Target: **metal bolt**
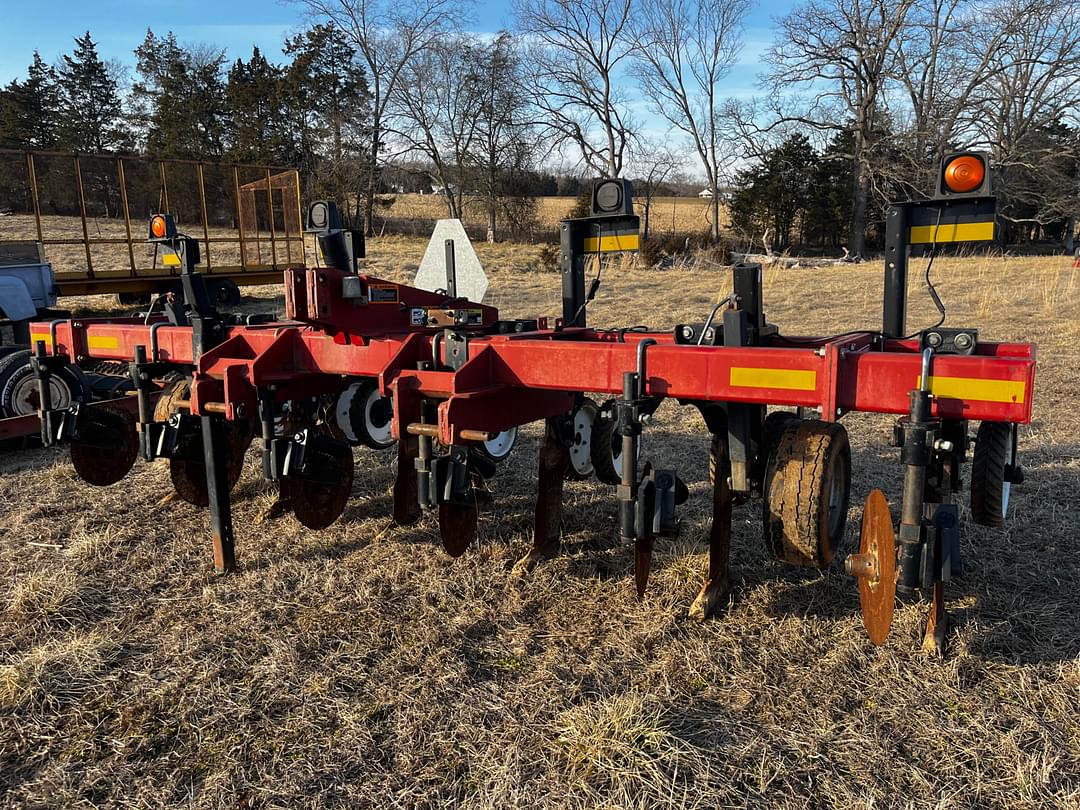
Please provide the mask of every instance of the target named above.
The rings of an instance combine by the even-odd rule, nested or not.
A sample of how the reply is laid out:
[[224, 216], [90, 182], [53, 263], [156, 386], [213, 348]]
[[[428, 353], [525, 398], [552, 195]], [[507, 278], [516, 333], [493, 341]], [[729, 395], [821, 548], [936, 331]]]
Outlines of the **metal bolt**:
[[954, 443], [951, 441], [943, 439], [937, 439], [933, 445], [934, 449], [941, 452], [952, 452], [954, 448]]
[[928, 346], [935, 348], [939, 347], [942, 343], [943, 340], [941, 334], [936, 332], [929, 332], [926, 337], [926, 342]]
[[680, 331], [681, 336], [684, 338], [689, 339], [693, 337], [693, 328], [689, 326], [683, 326]]
[[972, 345], [972, 337], [967, 333], [959, 333], [954, 338], [954, 344], [958, 350], [968, 350]]
[[83, 327], [83, 323], [81, 322], [76, 321], [72, 324], [74, 328], [81, 328]]

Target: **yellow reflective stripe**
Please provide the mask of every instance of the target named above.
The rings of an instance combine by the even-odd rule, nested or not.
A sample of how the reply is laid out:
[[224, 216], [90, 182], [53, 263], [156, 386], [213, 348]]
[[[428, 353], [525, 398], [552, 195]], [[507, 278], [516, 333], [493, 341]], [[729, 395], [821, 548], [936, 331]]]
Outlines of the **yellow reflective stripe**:
[[[119, 349], [119, 339], [114, 336], [89, 336], [86, 341], [89, 349]], [[47, 333], [33, 333], [31, 336], [31, 344], [34, 345], [38, 340], [45, 341], [47, 345], [51, 345], [51, 336]]]
[[174, 253], [162, 253], [162, 262], [164, 266], [180, 266], [181, 263], [179, 255]]
[[[917, 226], [910, 228], [909, 243], [914, 244], [927, 244], [972, 241], [992, 241], [994, 237], [994, 220], [980, 222], [944, 224], [939, 226]], [[935, 227], [937, 232], [935, 237]]]
[[734, 387], [741, 387], [798, 390], [812, 391], [816, 389], [816, 371], [811, 370], [742, 367], [731, 367], [729, 384]]
[[[948, 377], [930, 376], [930, 391], [936, 397], [952, 399], [1024, 404], [1026, 383], [1022, 381], [1000, 380], [981, 378]], [[916, 380], [916, 388], [920, 384]]]
[[635, 233], [599, 237], [585, 237], [583, 246], [584, 252], [589, 253], [604, 252], [635, 251], [639, 249], [639, 235]]

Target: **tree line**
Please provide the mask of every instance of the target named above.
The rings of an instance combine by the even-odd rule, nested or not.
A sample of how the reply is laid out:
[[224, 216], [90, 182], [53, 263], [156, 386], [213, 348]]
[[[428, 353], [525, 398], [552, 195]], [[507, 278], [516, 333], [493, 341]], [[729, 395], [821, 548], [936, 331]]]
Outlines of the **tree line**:
[[711, 191], [709, 231], [719, 237], [728, 187], [732, 226], [748, 241], [780, 246], [811, 244], [861, 255], [874, 242], [888, 201], [928, 192], [942, 156], [956, 148], [989, 150], [1003, 213], [1015, 238], [1070, 240], [1080, 208], [1080, 6], [1069, 0], [804, 0], [777, 21], [775, 40], [765, 52], [760, 94], [750, 101], [728, 98], [730, 73], [741, 53], [750, 0], [514, 0], [514, 30], [484, 37], [467, 33], [470, 4], [461, 0], [294, 0], [311, 22], [282, 46], [283, 61], [259, 52], [228, 63], [221, 48], [185, 45], [150, 30], [139, 47], [130, 84], [117, 63], [102, 60], [89, 33], [75, 41], [75, 50], [51, 67], [36, 54], [26, 76], [0, 90], [0, 145], [90, 151], [149, 151], [155, 155], [299, 165], [312, 193], [338, 197], [370, 232], [388, 191], [429, 186], [441, 195], [449, 216], [461, 216], [465, 205], [481, 205], [492, 240], [501, 224], [529, 217], [529, 196], [566, 185], [551, 167], [568, 163], [592, 175], [633, 177], [645, 203], [667, 183], [694, 175]]

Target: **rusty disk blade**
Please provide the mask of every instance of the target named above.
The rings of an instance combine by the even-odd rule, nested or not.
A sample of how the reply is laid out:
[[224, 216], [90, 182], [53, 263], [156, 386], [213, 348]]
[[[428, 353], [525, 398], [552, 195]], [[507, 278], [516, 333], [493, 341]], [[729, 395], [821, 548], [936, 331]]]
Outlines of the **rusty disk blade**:
[[439, 522], [441, 539], [445, 550], [451, 557], [456, 558], [462, 556], [475, 538], [477, 532], [478, 510], [474, 504], [460, 504], [442, 500], [439, 505]]
[[[198, 440], [197, 457], [175, 457], [169, 459], [170, 475], [173, 485], [179, 497], [190, 504], [200, 507], [207, 507], [209, 503], [206, 478], [206, 469], [202, 454], [201, 440]], [[253, 438], [253, 427], [250, 421], [234, 421], [226, 424], [227, 472], [230, 491], [234, 488], [241, 475], [246, 452]]]
[[[78, 476], [86, 482], [96, 486], [107, 486], [118, 482], [131, 470], [138, 455], [139, 444], [135, 418], [132, 413], [111, 403], [93, 406], [117, 415], [123, 420], [121, 425], [108, 431], [106, 436], [99, 437], [100, 441], [91, 445], [72, 440], [70, 448], [72, 464]], [[99, 446], [107, 442], [107, 446]]]
[[281, 494], [288, 502], [298, 521], [307, 528], [313, 530], [322, 530], [334, 523], [344, 511], [352, 492], [354, 473], [352, 450], [344, 443], [327, 452], [333, 454], [333, 470], [330, 474], [335, 480], [331, 483], [302, 476], [289, 476], [281, 480]]
[[869, 494], [864, 507], [860, 540], [860, 557], [867, 562], [864, 575], [857, 576], [864, 625], [872, 644], [882, 645], [889, 633], [893, 620], [896, 589], [896, 542], [892, 519], [887, 500], [881, 490], [874, 490]]

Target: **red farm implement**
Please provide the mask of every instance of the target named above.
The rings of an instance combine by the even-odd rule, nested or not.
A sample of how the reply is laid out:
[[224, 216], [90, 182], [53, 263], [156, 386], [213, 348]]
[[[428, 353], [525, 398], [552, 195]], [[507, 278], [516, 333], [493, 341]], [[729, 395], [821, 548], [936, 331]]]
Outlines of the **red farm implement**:
[[[627, 183], [604, 180], [594, 192], [592, 217], [562, 222], [563, 317], [503, 320], [496, 309], [458, 296], [454, 245], [447, 242], [445, 287], [432, 291], [386, 281], [356, 271], [362, 244], [341, 228], [332, 203], [312, 204], [307, 219], [327, 266], [285, 270], [285, 320], [222, 316], [206, 294], [195, 241], [177, 233], [169, 216], [151, 218], [150, 237], [179, 258], [185, 295], [156, 320], [78, 319], [33, 325], [44, 443], [70, 442], [75, 469], [90, 483], [106, 485], [122, 479], [137, 458], [167, 458], [178, 495], [210, 509], [216, 569], [224, 574], [236, 566], [229, 494], [250, 441], [259, 436], [264, 477], [280, 484], [281, 500], [307, 528], [321, 529], [340, 517], [351, 491], [355, 445], [398, 449], [393, 515], [399, 524], [412, 523], [426, 509], [438, 509], [442, 543], [451, 555], [463, 554], [475, 537], [483, 483], [512, 449], [518, 427], [544, 419], [532, 548], [516, 567], [522, 573], [559, 550], [563, 482], [593, 476], [616, 487], [620, 536], [635, 549], [637, 591], [645, 593], [654, 539], [672, 535], [687, 489], [675, 471], [644, 462], [638, 451], [642, 426], [665, 398], [698, 408], [710, 433], [713, 506], [707, 575], [691, 612], [704, 618], [727, 596], [732, 506], [756, 495], [762, 499], [765, 541], [774, 558], [800, 566], [831, 566], [848, 512], [852, 459], [841, 417], [854, 410], [898, 415], [894, 433], [904, 471], [901, 517], [895, 525], [883, 494], [875, 489], [864, 508], [860, 547], [845, 563], [858, 580], [865, 624], [875, 644], [889, 633], [896, 589], [930, 596], [926, 645], [940, 650], [944, 634], [943, 585], [960, 571], [960, 465], [974, 455], [969, 482], [972, 518], [985, 525], [1002, 525], [1011, 484], [1022, 478], [1016, 455], [1016, 425], [1030, 422], [1036, 347], [983, 341], [974, 329], [935, 328], [904, 335], [908, 248], [935, 251], [937, 243], [993, 239], [994, 206], [986, 181], [958, 193], [943, 168], [942, 186], [932, 200], [894, 205], [888, 220], [883, 330], [822, 337], [785, 337], [764, 316], [760, 265], [735, 265], [732, 294], [701, 323], [681, 324], [669, 331], [597, 330], [586, 325], [587, 305], [598, 285], [585, 285], [589, 254], [637, 248], [637, 228]], [[69, 363], [128, 362], [136, 393], [137, 417], [114, 407], [51, 405], [48, 381]], [[971, 453], [969, 421], [981, 422]]]

